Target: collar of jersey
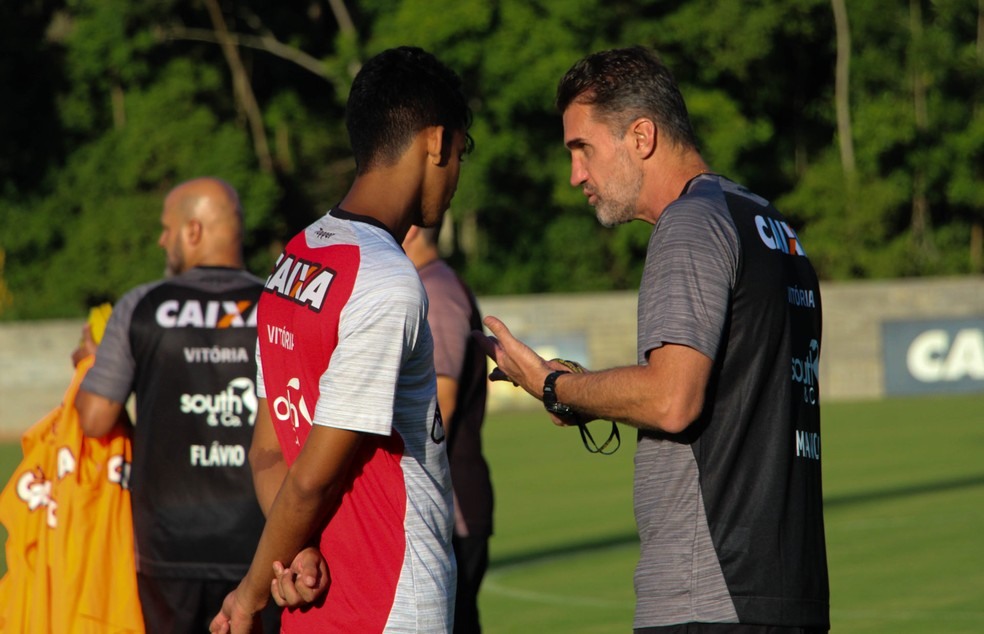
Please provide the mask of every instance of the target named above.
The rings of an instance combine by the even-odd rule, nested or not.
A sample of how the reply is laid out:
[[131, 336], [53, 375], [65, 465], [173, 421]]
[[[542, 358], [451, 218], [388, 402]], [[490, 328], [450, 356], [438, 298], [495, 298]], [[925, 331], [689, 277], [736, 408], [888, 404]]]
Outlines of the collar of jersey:
[[[332, 216], [339, 219], [366, 223], [384, 230], [389, 235], [393, 235], [389, 228], [383, 223], [374, 217], [353, 213], [335, 205], [328, 213]], [[393, 236], [395, 241], [395, 236]]]

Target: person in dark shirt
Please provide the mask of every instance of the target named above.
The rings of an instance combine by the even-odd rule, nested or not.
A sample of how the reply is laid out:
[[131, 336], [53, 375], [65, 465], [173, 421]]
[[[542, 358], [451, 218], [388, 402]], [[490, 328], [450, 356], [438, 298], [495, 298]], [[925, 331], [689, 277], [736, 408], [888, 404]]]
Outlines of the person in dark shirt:
[[[162, 230], [159, 243], [166, 253], [166, 279], [134, 288], [117, 302], [75, 402], [85, 435], [101, 438], [116, 425], [129, 425], [125, 403], [133, 392], [136, 411], [130, 484], [138, 559], [138, 590], [147, 632], [180, 634], [207, 630], [213, 615], [247, 569], [265, 520], [253, 489], [247, 458], [258, 407], [255, 385], [256, 307], [263, 281], [244, 270], [242, 255], [242, 212], [236, 190], [217, 178], [199, 178], [178, 185], [166, 197], [161, 218]], [[268, 631], [279, 631], [279, 611], [274, 605], [263, 617]]]

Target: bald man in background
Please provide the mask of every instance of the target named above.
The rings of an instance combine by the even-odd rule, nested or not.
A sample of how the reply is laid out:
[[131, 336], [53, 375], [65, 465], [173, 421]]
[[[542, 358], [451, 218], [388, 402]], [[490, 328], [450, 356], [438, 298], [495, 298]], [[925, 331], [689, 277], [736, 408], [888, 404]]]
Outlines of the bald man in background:
[[[236, 190], [218, 178], [199, 178], [179, 184], [165, 197], [159, 243], [166, 253], [166, 278], [131, 290], [115, 306], [92, 366], [84, 380], [75, 402], [85, 435], [101, 438], [116, 425], [130, 425], [125, 403], [134, 393], [136, 418], [133, 430], [133, 460], [129, 478], [137, 549], [138, 589], [147, 632], [180, 634], [208, 631], [209, 622], [247, 570], [263, 526], [263, 517], [256, 499], [247, 459], [258, 403], [255, 390], [256, 307], [263, 281], [244, 270], [242, 254], [242, 211]], [[279, 610], [273, 603], [264, 616], [264, 632], [279, 632]], [[83, 349], [95, 347], [85, 330]]]

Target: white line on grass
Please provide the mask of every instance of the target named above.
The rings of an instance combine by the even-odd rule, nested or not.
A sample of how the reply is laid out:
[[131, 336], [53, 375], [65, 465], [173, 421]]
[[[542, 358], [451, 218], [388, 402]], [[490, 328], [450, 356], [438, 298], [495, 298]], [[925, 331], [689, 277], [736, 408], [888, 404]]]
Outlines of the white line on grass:
[[594, 548], [589, 552], [581, 552], [570, 554], [562, 554], [546, 556], [522, 563], [516, 563], [498, 567], [486, 574], [481, 591], [534, 603], [567, 606], [583, 606], [607, 608], [634, 608], [634, 601], [603, 599], [579, 596], [570, 593], [560, 594], [527, 590], [511, 587], [506, 582], [505, 577], [517, 572], [597, 554], [599, 551], [638, 547], [634, 545], [616, 544], [616, 545]]
[[933, 622], [944, 621], [953, 622], [984, 623], [984, 612], [980, 611], [954, 610], [943, 608], [936, 609], [876, 610], [856, 610], [831, 608], [831, 618], [834, 626], [839, 621], [873, 621], [879, 623], [928, 621]]
[[576, 596], [568, 594], [562, 595], [510, 588], [496, 582], [494, 574], [482, 584], [482, 592], [491, 592], [498, 595], [535, 603], [566, 606], [583, 606], [609, 608], [618, 608], [633, 607], [633, 602], [610, 600]]

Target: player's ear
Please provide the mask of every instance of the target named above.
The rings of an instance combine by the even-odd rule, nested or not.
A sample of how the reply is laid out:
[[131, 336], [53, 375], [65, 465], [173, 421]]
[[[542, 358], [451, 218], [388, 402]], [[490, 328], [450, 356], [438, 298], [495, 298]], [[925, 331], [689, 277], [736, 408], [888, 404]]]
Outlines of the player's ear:
[[440, 125], [428, 127], [425, 132], [427, 136], [427, 149], [429, 161], [436, 165], [445, 165], [450, 155], [450, 148], [451, 144], [445, 133], [445, 127]]
[[411, 225], [408, 230], [406, 234], [402, 243], [405, 247], [413, 241], [419, 234], [419, 227], [415, 225]]

